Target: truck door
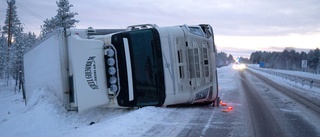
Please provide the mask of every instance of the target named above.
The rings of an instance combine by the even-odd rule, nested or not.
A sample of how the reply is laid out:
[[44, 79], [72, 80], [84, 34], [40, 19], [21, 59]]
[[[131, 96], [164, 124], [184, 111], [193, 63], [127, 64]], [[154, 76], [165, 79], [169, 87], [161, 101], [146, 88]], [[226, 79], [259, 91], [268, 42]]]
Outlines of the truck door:
[[89, 108], [95, 107], [109, 103], [109, 100], [107, 92], [107, 88], [106, 84], [107, 82], [106, 78], [104, 54], [103, 45], [105, 44], [101, 41], [95, 40], [82, 39], [76, 35], [72, 35], [68, 37], [69, 55], [70, 72], [73, 82], [74, 98], [74, 102], [78, 108], [79, 113], [80, 112]]

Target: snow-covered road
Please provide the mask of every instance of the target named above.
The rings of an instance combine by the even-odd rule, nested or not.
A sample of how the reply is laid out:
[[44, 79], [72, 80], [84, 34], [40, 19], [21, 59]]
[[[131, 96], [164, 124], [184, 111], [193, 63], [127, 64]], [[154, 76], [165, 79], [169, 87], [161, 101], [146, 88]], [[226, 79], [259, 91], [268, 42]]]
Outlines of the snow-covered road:
[[254, 131], [254, 136], [311, 136], [315, 136], [319, 135], [319, 130], [316, 128], [320, 126], [319, 116], [320, 112], [319, 102], [314, 102], [310, 99], [300, 94], [296, 94], [296, 92], [302, 92], [287, 86], [279, 84], [254, 73], [252, 71], [246, 70], [241, 73], [241, 77], [245, 79], [242, 83], [245, 94], [246, 92], [251, 117], [254, 122], [252, 123]]
[[[253, 126], [256, 121], [252, 119], [251, 115], [253, 114], [249, 107], [250, 105], [244, 89], [241, 84], [242, 78], [239, 71], [235, 70], [228, 66], [218, 69], [220, 96], [222, 101], [228, 105], [217, 108], [210, 106], [188, 106], [166, 107], [149, 107], [129, 109], [112, 109], [98, 108], [92, 109], [83, 113], [69, 112], [65, 110], [60, 101], [45, 88], [39, 88], [39, 94], [34, 95], [26, 107], [23, 101], [21, 93], [14, 93], [13, 87], [6, 87], [0, 84], [0, 136], [4, 137], [21, 136], [28, 136], [32, 137], [43, 136], [63, 136], [72, 137], [76, 136], [80, 137], [95, 136], [123, 136], [138, 137], [143, 136], [147, 137], [152, 136], [248, 136], [254, 136], [255, 130]], [[311, 132], [307, 135], [319, 135], [320, 117], [309, 109], [264, 83], [256, 77], [245, 71], [244, 71], [248, 84], [254, 87], [265, 103], [270, 108], [272, 115], [277, 115], [276, 119], [281, 127], [285, 126], [290, 128], [283, 128], [284, 134], [289, 135], [298, 136], [306, 132]], [[286, 85], [297, 88], [308, 97], [312, 96], [316, 100], [320, 101], [320, 90], [315, 88], [304, 87], [294, 85], [294, 82], [286, 81], [281, 78], [260, 72], [256, 72], [264, 76], [268, 77], [282, 85]], [[228, 110], [229, 105], [234, 109]]]

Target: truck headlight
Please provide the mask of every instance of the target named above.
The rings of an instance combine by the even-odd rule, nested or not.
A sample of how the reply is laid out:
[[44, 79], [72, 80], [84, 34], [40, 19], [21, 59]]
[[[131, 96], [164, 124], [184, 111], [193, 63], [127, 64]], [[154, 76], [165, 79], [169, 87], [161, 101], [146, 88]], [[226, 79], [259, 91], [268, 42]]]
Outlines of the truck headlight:
[[111, 84], [115, 84], [117, 82], [117, 78], [113, 76], [109, 79], [109, 83]]
[[105, 54], [109, 57], [113, 57], [115, 53], [114, 50], [113, 50], [109, 48], [110, 49], [106, 49], [105, 52]]
[[115, 60], [113, 58], [109, 58], [107, 61], [107, 63], [109, 66], [113, 66], [115, 64]]
[[116, 71], [115, 67], [111, 67], [108, 69], [108, 73], [111, 75], [113, 75], [117, 72]]
[[108, 82], [106, 83], [108, 88], [108, 92], [109, 98], [113, 98], [117, 96], [118, 96], [121, 87], [120, 84], [119, 73], [118, 64], [117, 51], [113, 44], [106, 44], [108, 45], [104, 45], [104, 54], [105, 64], [106, 74], [106, 78]]
[[118, 88], [116, 85], [111, 85], [110, 87], [110, 91], [114, 93], [117, 92]]

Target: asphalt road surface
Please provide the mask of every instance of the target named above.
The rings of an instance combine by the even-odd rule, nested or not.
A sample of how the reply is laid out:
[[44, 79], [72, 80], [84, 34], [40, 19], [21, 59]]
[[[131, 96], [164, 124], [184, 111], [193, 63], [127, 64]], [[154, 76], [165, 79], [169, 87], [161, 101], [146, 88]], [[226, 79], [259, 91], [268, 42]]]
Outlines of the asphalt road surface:
[[263, 98], [258, 93], [256, 88], [250, 83], [248, 79], [245, 75], [244, 72], [241, 72], [241, 84], [245, 93], [247, 99], [252, 123], [253, 131], [255, 131], [251, 134], [256, 137], [260, 136], [261, 137], [271, 137], [269, 136], [277, 137], [281, 137], [285, 136], [285, 134], [281, 126], [277, 120], [272, 113], [272, 111], [269, 107], [265, 102]]
[[[270, 136], [297, 136], [295, 137], [304, 136], [312, 137], [315, 136], [320, 136], [319, 132], [320, 108], [320, 102], [316, 102], [316, 101], [303, 95], [304, 91], [299, 90], [292, 87], [281, 85], [269, 79], [265, 78], [261, 75], [249, 70], [247, 70], [240, 73], [243, 78], [250, 76], [251, 80], [245, 80], [248, 82], [242, 82], [243, 88], [245, 88], [245, 83], [251, 83], [252, 87], [257, 91], [251, 90], [249, 91], [253, 92], [258, 93], [264, 102], [260, 104], [260, 108], [268, 109], [272, 113], [264, 117], [270, 117], [272, 116], [275, 121], [270, 120], [274, 125], [278, 125], [278, 129], [269, 126], [258, 128], [254, 126], [252, 127], [256, 130], [255, 135], [260, 136], [268, 136], [264, 134], [260, 134], [261, 129], [264, 133], [265, 128], [271, 128], [273, 132], [269, 132]], [[263, 119], [262, 117], [258, 118], [257, 115], [253, 115], [256, 119]], [[252, 102], [249, 100], [255, 100], [248, 96], [248, 102]], [[253, 112], [249, 114], [257, 113], [258, 112]], [[258, 95], [255, 97], [259, 99]]]
[[[172, 112], [165, 118], [164, 118], [162, 123], [155, 124], [149, 131], [145, 133], [144, 137], [152, 136], [161, 137], [166, 136], [189, 137], [209, 137], [216, 136], [221, 137], [232, 136], [240, 136], [247, 137], [247, 136], [262, 137], [320, 137], [320, 114], [317, 112], [319, 108], [317, 107], [320, 103], [309, 99], [300, 94], [296, 94], [291, 92], [299, 92], [298, 89], [293, 89], [276, 83], [264, 77], [249, 70], [244, 70], [233, 74], [234, 78], [224, 82], [226, 82], [234, 85], [230, 85], [231, 88], [225, 87], [219, 92], [222, 101], [227, 103], [227, 106], [213, 107], [209, 105], [205, 106], [185, 106], [171, 107], [176, 110]], [[232, 110], [226, 111], [228, 106], [233, 106]], [[226, 83], [222, 85], [227, 85]]]

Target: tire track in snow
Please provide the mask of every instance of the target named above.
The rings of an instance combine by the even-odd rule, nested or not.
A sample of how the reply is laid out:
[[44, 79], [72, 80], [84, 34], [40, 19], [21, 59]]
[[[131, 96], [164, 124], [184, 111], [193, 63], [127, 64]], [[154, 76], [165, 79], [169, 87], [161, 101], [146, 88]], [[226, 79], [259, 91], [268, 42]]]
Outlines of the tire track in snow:
[[286, 136], [286, 135], [279, 124], [278, 124], [276, 119], [273, 116], [272, 112], [268, 108], [263, 100], [263, 99], [256, 91], [256, 90], [251, 84], [247, 78], [244, 74], [244, 72], [240, 72], [240, 77], [242, 77], [241, 83], [243, 88], [244, 89], [247, 100], [251, 118], [252, 122], [252, 126], [254, 130], [253, 136], [266, 137], [275, 136], [279, 136], [283, 137]]
[[190, 121], [195, 118], [194, 113], [198, 112], [193, 109], [187, 108], [176, 108], [169, 114], [167, 114], [162, 121], [162, 122], [156, 124], [149, 129], [143, 136], [144, 137], [151, 137], [149, 136], [156, 137], [162, 137], [166, 136], [170, 137], [174, 137], [179, 135], [183, 129], [189, 125], [190, 125]]
[[[311, 108], [308, 104], [312, 102], [318, 104], [300, 94], [297, 90], [291, 88], [280, 84], [268, 78], [263, 76], [258, 73], [255, 73], [249, 70], [248, 72], [253, 76], [263, 83], [264, 87], [268, 87], [277, 94], [272, 94], [274, 92], [270, 92], [268, 96], [273, 95], [272, 100], [274, 104], [269, 104], [275, 112], [274, 116], [277, 116], [279, 122], [282, 127], [286, 133], [287, 136], [319, 136], [319, 124], [318, 113]], [[281, 101], [283, 98], [288, 98], [290, 101], [290, 98], [297, 101], [299, 107], [295, 107], [296, 105], [291, 106]], [[294, 110], [296, 111], [286, 111], [287, 110]], [[256, 81], [258, 80], [253, 80]]]
[[320, 105], [318, 101], [318, 103], [314, 102], [307, 98], [298, 94], [297, 93], [299, 92], [294, 90], [296, 89], [289, 89], [276, 83], [271, 80], [267, 79], [261, 75], [254, 73], [250, 70], [247, 71], [249, 72], [257, 77], [269, 85], [281, 92], [297, 101], [311, 109], [317, 113], [320, 114]]

